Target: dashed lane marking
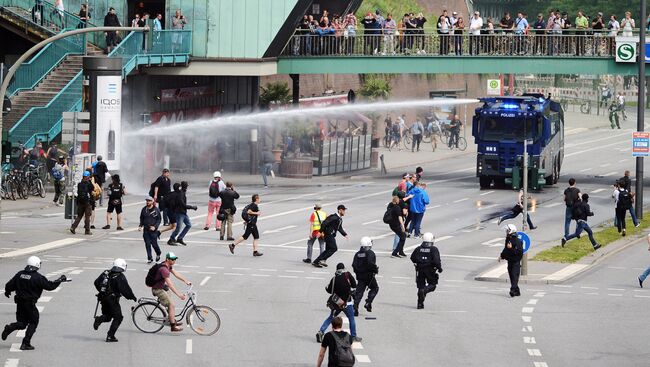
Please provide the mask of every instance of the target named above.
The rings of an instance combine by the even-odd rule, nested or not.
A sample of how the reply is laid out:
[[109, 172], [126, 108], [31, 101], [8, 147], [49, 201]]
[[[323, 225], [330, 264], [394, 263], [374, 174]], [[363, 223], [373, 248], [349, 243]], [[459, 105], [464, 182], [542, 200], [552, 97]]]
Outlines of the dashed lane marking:
[[502, 246], [502, 241], [504, 241], [504, 239], [500, 237], [498, 238], [494, 238], [492, 239], [481, 243], [481, 245], [492, 247]]
[[530, 316], [522, 316], [522, 321], [526, 323], [530, 323], [532, 319], [532, 317]]
[[543, 206], [545, 208], [550, 208], [562, 205], [564, 203], [559, 202], [555, 202], [555, 203], [548, 204]]
[[524, 326], [522, 329], [523, 332], [533, 332], [533, 327], [529, 325], [528, 326]]
[[224, 273], [224, 275], [233, 276], [242, 276], [245, 274], [237, 273], [231, 273], [228, 272]]
[[17, 367], [19, 363], [19, 359], [15, 359], [11, 358], [5, 361], [5, 367]]
[[379, 220], [375, 220], [367, 222], [362, 223], [363, 226], [375, 223], [382, 221], [378, 219]]
[[488, 195], [495, 192], [493, 189], [492, 191], [488, 191], [480, 194], [479, 196], [483, 196]]
[[536, 344], [536, 342], [535, 337], [532, 337], [524, 336], [523, 339], [524, 344]]
[[592, 170], [592, 168], [587, 168], [580, 170], [580, 172], [586, 172]]
[[541, 351], [538, 349], [527, 349], [529, 356], [542, 356]]
[[530, 299], [527, 303], [527, 305], [536, 305], [538, 301], [538, 299]]
[[211, 278], [210, 276], [206, 276], [206, 278], [205, 276], [201, 282], [200, 281], [200, 286], [204, 286]]
[[622, 294], [606, 294], [609, 296], [616, 297], [620, 297], [624, 295]]
[[287, 226], [271, 230], [268, 230], [261, 233], [263, 234], [267, 234], [278, 233], [290, 229], [298, 227], [295, 225], [290, 225], [288, 226]]
[[545, 362], [534, 362], [534, 367], [548, 367], [547, 363]]
[[357, 342], [353, 342], [352, 345], [352, 349], [355, 349], [360, 350], [364, 349], [361, 343]]
[[469, 198], [465, 197], [467, 198], [464, 198], [453, 201], [453, 203], [458, 203], [463, 202], [469, 200]]
[[49, 296], [41, 296], [38, 300], [39, 303], [45, 303], [50, 302], [53, 297]]
[[24, 328], [23, 330], [19, 330], [16, 334], [16, 337], [19, 338], [24, 338], [26, 333], [26, 331]]
[[371, 361], [368, 355], [355, 355], [356, 359], [357, 362], [362, 363], [370, 363]]
[[278, 275], [279, 278], [283, 278], [296, 279], [298, 278], [298, 276], [282, 275]]
[[10, 348], [10, 352], [23, 352], [20, 349], [20, 343], [12, 343]]
[[522, 313], [533, 313], [534, 309], [534, 307], [523, 307], [522, 309]]
[[186, 342], [186, 349], [185, 353], [188, 354], [192, 354], [192, 339], [187, 339]]
[[84, 271], [81, 269], [77, 269], [79, 270], [74, 270], [69, 273], [72, 275], [78, 275], [82, 273]]

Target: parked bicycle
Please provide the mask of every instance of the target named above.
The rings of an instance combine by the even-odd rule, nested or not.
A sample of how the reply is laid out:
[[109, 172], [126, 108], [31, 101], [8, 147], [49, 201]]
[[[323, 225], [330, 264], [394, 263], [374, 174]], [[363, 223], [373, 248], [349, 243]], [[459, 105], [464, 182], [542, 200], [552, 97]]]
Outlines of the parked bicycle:
[[580, 110], [583, 114], [589, 114], [591, 110], [591, 102], [590, 100], [586, 100], [581, 103]]
[[39, 176], [39, 172], [38, 167], [30, 164], [24, 173], [25, 187], [25, 191], [28, 195], [32, 195], [39, 196], [43, 198], [46, 196], [44, 185], [42, 180]]
[[[186, 323], [195, 333], [204, 336], [214, 335], [220, 329], [220, 318], [216, 311], [208, 306], [202, 305], [196, 305], [196, 292], [193, 291], [191, 286], [186, 293], [187, 297], [187, 302], [183, 308], [175, 317], [176, 322], [181, 322], [185, 317]], [[157, 299], [149, 298], [139, 298], [138, 305], [132, 308], [132, 320], [137, 329], [146, 333], [155, 333], [159, 331], [164, 327], [170, 325], [167, 312]]]

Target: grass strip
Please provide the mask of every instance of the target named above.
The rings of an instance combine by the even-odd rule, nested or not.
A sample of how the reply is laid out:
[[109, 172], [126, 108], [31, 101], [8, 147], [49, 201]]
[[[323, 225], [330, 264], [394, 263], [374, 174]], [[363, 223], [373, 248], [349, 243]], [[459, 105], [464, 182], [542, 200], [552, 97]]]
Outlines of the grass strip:
[[[542, 251], [535, 255], [532, 260], [539, 261], [566, 263], [575, 263], [584, 257], [590, 254], [594, 251], [588, 237], [587, 233], [583, 231], [580, 238], [571, 240], [566, 243], [564, 248], [558, 245], [546, 250]], [[596, 242], [604, 247], [623, 237], [618, 233], [617, 228], [613, 226], [613, 220], [592, 228]], [[643, 232], [646, 228], [650, 227], [650, 216], [646, 216], [640, 222], [640, 227], [634, 227], [631, 219], [628, 215], [626, 219], [627, 236], [633, 236]]]

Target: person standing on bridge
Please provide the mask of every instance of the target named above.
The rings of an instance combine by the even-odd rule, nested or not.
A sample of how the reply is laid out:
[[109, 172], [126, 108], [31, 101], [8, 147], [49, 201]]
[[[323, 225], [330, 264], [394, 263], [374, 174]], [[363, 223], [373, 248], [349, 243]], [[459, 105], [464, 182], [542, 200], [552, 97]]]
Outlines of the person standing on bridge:
[[[478, 55], [480, 51], [481, 47], [481, 30], [483, 27], [483, 20], [480, 15], [481, 12], [475, 11], [473, 16], [470, 20], [470, 40], [469, 51], [470, 55]], [[492, 36], [488, 36], [487, 44], [493, 45]], [[493, 47], [489, 47], [490, 53], [491, 53]]]
[[517, 235], [517, 228], [513, 224], [509, 224], [503, 228], [506, 230], [506, 233], [505, 245], [497, 261], [506, 260], [508, 263], [507, 267], [510, 283], [510, 297], [521, 296], [518, 284], [521, 268], [521, 260], [523, 256], [523, 246], [521, 241]]
[[439, 17], [437, 24], [437, 31], [439, 39], [439, 55], [447, 55], [449, 52], [449, 35], [451, 24], [446, 8]]
[[[117, 16], [114, 8], [110, 6], [109, 10], [104, 19], [104, 27], [122, 27]], [[106, 39], [107, 52], [109, 55], [113, 48], [117, 46], [118, 42], [118, 33], [115, 31], [110, 31], [105, 33]]]
[[324, 262], [337, 251], [336, 234], [338, 231], [347, 239], [349, 239], [347, 232], [342, 228], [342, 218], [345, 214], [347, 209], [343, 204], [337, 206], [337, 212], [328, 216], [321, 224], [320, 232], [323, 234], [326, 247], [325, 251], [316, 258], [312, 263], [313, 266], [318, 267], [328, 266]]

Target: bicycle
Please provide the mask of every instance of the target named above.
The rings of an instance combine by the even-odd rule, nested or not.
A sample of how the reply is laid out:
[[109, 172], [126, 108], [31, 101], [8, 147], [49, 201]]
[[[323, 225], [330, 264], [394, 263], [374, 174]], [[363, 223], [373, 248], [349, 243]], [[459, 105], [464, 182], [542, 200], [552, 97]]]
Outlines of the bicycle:
[[448, 144], [448, 142], [445, 143], [450, 150], [458, 149], [461, 151], [465, 151], [467, 147], [467, 142], [465, 138], [461, 136], [458, 136], [457, 139], [457, 144], [453, 145]]
[[39, 176], [38, 168], [33, 165], [29, 165], [29, 167], [25, 170], [24, 174], [24, 178], [26, 183], [26, 190], [25, 190], [28, 195], [32, 195], [39, 196], [45, 198], [46, 194], [43, 182]]
[[[186, 293], [188, 299], [184, 307], [175, 317], [176, 321], [178, 322], [185, 318], [186, 322], [195, 333], [204, 336], [209, 336], [215, 334], [219, 329], [221, 324], [219, 314], [208, 306], [195, 304], [196, 295], [191, 286]], [[170, 324], [167, 312], [160, 304], [157, 299], [149, 298], [139, 298], [138, 305], [132, 308], [132, 320], [137, 329], [145, 333], [155, 333], [161, 330], [165, 326], [169, 326]]]
[[405, 130], [401, 139], [404, 146], [406, 150], [407, 150], [411, 149], [412, 143], [412, 135], [410, 129], [406, 130]]
[[589, 100], [587, 100], [583, 102], [580, 107], [580, 111], [584, 114], [589, 114], [591, 110], [591, 101]]

